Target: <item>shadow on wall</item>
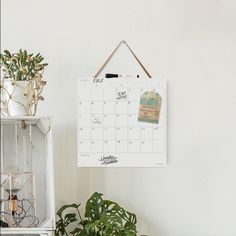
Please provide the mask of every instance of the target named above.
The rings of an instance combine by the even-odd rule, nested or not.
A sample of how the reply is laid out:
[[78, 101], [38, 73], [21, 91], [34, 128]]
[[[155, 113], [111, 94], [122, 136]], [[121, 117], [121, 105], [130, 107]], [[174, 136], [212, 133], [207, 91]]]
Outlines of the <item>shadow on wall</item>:
[[66, 126], [61, 126], [54, 125], [54, 136], [53, 134], [54, 142], [54, 152], [55, 184], [55, 188], [56, 210], [64, 204], [73, 202], [80, 203], [84, 202], [87, 198], [89, 194], [89, 186], [90, 178], [88, 169], [80, 168], [80, 170], [77, 166], [77, 135], [75, 126], [67, 124]]

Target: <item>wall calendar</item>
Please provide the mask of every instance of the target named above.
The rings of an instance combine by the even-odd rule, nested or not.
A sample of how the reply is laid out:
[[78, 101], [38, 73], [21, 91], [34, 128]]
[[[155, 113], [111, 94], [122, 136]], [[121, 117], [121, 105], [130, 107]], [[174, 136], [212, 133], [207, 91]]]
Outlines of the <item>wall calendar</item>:
[[78, 167], [154, 167], [165, 166], [167, 162], [167, 139], [166, 135], [167, 107], [167, 88], [166, 81], [158, 79], [130, 78], [89, 78], [78, 80]]

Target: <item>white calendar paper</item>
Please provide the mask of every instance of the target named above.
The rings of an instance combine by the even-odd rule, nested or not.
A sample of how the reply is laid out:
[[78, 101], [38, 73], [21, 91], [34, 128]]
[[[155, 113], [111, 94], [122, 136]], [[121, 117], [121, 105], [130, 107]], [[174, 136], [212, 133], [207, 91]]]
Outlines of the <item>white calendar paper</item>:
[[[122, 78], [106, 79], [102, 78], [96, 79], [91, 78], [87, 79], [80, 79], [78, 82], [78, 167], [152, 167], [165, 166], [167, 161], [166, 152], [166, 115], [166, 97], [167, 92], [166, 87], [166, 81], [152, 78], [151, 79], [133, 78], [126, 79]], [[156, 91], [162, 98], [160, 113], [160, 118], [158, 124], [138, 121], [139, 108], [141, 95], [147, 91]]]

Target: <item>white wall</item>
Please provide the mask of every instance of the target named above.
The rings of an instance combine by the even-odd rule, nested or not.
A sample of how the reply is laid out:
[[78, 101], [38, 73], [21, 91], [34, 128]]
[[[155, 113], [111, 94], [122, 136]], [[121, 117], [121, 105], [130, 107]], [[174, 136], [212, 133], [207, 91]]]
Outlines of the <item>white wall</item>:
[[[88, 196], [95, 191], [103, 192], [105, 197], [112, 199], [137, 214], [139, 234], [147, 234], [154, 236], [236, 236], [236, 147], [236, 0], [102, 0], [98, 1], [66, 0], [61, 1], [55, 0], [2, 0], [2, 32], [1, 37], [2, 47], [15, 51], [21, 48], [36, 52], [41, 52], [49, 63], [45, 73], [45, 79], [49, 82], [44, 92], [45, 100], [40, 105], [38, 114], [54, 116], [54, 139], [56, 194], [57, 207], [64, 203], [75, 201], [84, 203]], [[168, 81], [168, 168], [136, 168], [102, 169], [90, 168], [80, 169], [76, 167], [76, 80], [81, 76], [93, 76], [120, 39], [126, 39], [153, 76], [164, 76]], [[111, 71], [136, 72], [135, 62], [123, 57], [124, 62], [114, 59]]]

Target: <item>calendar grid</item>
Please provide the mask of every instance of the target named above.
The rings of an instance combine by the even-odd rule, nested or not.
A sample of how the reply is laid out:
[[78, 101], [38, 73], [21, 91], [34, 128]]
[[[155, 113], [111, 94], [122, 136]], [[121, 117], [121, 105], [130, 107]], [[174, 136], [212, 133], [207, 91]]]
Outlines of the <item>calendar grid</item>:
[[[161, 83], [156, 80], [141, 80], [136, 81], [128, 79], [125, 82], [120, 79], [112, 80], [104, 80], [103, 83], [93, 83], [90, 79], [85, 79], [79, 82], [79, 134], [78, 147], [79, 159], [85, 163], [93, 163], [91, 166], [100, 164], [101, 157], [112, 156], [116, 157], [121, 165], [125, 165], [130, 162], [134, 163], [134, 159], [139, 163], [145, 162], [145, 160], [153, 165], [160, 165], [166, 162], [166, 92], [165, 83]], [[140, 96], [146, 91], [155, 90], [161, 93], [162, 99], [162, 108], [160, 114], [160, 120], [158, 124], [138, 121]]]

